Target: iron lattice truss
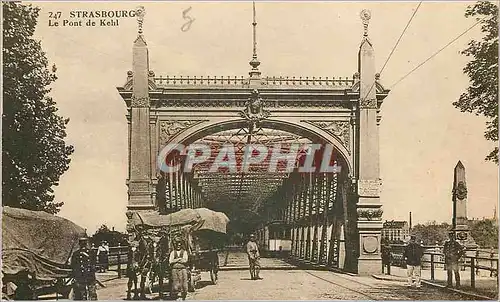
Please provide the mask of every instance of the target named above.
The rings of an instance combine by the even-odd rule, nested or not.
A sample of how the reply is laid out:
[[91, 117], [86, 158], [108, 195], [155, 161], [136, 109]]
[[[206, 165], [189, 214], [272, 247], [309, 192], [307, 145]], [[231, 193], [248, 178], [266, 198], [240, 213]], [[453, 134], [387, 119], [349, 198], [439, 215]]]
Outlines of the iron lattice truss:
[[[246, 205], [250, 211], [256, 211], [260, 205], [281, 187], [284, 181], [290, 174], [286, 161], [275, 161], [276, 168], [270, 172], [268, 167], [272, 164], [270, 152], [272, 148], [279, 147], [280, 153], [289, 153], [292, 145], [296, 145], [299, 149], [298, 155], [305, 155], [305, 150], [301, 147], [313, 143], [310, 139], [284, 131], [274, 129], [258, 127], [250, 131], [247, 127], [223, 131], [204, 137], [193, 144], [202, 144], [210, 146], [211, 156], [206, 162], [193, 165], [193, 179], [201, 189], [207, 202], [236, 201], [241, 205]], [[259, 145], [264, 146], [269, 150], [269, 154], [263, 161], [249, 166], [247, 171], [242, 170], [246, 147], [250, 145]], [[235, 160], [230, 167], [219, 169], [215, 172], [210, 170], [223, 146], [233, 146]]]

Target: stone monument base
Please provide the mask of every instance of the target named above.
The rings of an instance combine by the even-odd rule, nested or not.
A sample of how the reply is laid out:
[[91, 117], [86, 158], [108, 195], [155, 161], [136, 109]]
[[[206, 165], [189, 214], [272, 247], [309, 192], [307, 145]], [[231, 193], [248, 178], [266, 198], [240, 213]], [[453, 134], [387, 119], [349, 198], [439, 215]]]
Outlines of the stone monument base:
[[479, 247], [478, 246], [472, 236], [468, 227], [469, 226], [463, 225], [458, 225], [452, 230], [454, 231], [456, 240], [467, 250], [475, 250]]

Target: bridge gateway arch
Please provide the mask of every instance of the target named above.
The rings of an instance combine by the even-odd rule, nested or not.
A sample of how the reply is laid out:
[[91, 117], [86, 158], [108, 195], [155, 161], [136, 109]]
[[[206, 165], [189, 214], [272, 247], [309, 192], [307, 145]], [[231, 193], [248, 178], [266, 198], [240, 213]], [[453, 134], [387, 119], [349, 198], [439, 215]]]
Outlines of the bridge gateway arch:
[[[353, 75], [349, 77], [283, 77], [263, 76], [260, 71], [255, 44], [256, 23], [254, 18], [254, 49], [249, 76], [231, 77], [216, 76], [210, 77], [157, 75], [149, 65], [148, 49], [139, 19], [139, 33], [133, 44], [132, 71], [128, 71], [126, 82], [118, 90], [128, 109], [127, 115], [129, 144], [128, 203], [128, 211], [154, 211], [161, 215], [185, 208], [205, 207], [225, 212], [233, 223], [230, 227], [251, 229], [256, 232], [260, 241], [267, 240], [277, 225], [282, 235], [291, 241], [290, 255], [298, 261], [304, 261], [364, 274], [378, 273], [381, 269], [380, 245], [382, 222], [382, 205], [380, 200], [379, 155], [379, 137], [380, 107], [389, 92], [381, 84], [375, 70], [373, 47], [368, 35], [369, 11], [363, 10], [361, 14], [364, 31], [359, 48], [357, 69], [353, 66]], [[272, 146], [277, 143], [288, 144], [294, 143], [332, 145], [335, 161], [341, 168], [339, 173], [301, 173], [297, 169], [272, 173], [261, 167], [247, 172], [212, 172], [208, 167], [214, 160], [214, 155], [204, 164], [197, 165], [190, 173], [161, 171], [157, 163], [159, 154], [165, 146], [174, 143], [186, 145], [207, 144], [216, 152], [225, 144], [231, 144], [242, 150], [251, 143]], [[260, 104], [256, 111], [258, 122], [248, 115], [256, 101]], [[185, 156], [179, 155], [172, 158], [172, 162], [183, 163]]]

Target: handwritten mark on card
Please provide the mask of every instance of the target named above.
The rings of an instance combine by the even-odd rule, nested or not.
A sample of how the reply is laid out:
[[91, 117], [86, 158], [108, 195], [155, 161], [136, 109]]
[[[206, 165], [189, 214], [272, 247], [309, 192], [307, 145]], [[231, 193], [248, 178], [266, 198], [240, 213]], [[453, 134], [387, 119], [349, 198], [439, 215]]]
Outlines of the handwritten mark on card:
[[185, 32], [189, 30], [192, 24], [195, 20], [195, 19], [187, 15], [188, 13], [191, 9], [191, 7], [190, 7], [183, 11], [183, 18], [189, 20], [181, 27], [181, 31]]

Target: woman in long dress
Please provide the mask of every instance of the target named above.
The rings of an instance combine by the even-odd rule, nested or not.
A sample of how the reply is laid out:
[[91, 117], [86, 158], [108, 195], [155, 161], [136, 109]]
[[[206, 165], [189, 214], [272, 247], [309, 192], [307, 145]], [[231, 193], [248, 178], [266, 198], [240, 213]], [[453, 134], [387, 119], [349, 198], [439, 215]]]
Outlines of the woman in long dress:
[[106, 272], [108, 268], [108, 263], [109, 247], [105, 241], [102, 241], [100, 246], [98, 247], [97, 254], [99, 265], [99, 271], [102, 272]]
[[172, 284], [171, 295], [177, 299], [179, 293], [181, 293], [182, 300], [185, 300], [187, 294], [188, 288], [188, 275], [187, 271], [188, 263], [188, 253], [183, 247], [183, 242], [177, 239], [174, 243], [174, 250], [170, 254], [169, 259], [169, 263], [171, 267], [172, 275]]

